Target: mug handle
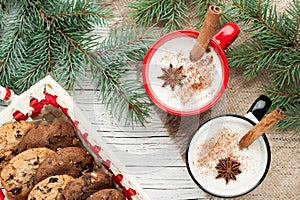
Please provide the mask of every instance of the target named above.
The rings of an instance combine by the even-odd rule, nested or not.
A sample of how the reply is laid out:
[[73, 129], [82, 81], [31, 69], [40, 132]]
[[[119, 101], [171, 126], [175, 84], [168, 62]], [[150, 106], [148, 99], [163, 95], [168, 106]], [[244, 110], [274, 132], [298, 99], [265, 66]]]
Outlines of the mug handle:
[[269, 109], [272, 103], [271, 99], [268, 97], [264, 95], [260, 95], [254, 102], [251, 106], [247, 112], [248, 113], [244, 116], [246, 117], [253, 121], [253, 122], [257, 123], [262, 119]]
[[210, 39], [213, 40], [224, 50], [235, 40], [240, 32], [240, 30], [238, 26], [233, 22], [228, 22]]

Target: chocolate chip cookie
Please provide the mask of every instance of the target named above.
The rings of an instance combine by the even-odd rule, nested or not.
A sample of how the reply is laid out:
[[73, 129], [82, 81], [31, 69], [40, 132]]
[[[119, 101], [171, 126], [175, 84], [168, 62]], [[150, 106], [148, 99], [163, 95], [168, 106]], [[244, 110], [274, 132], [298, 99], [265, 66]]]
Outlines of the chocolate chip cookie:
[[19, 154], [11, 159], [3, 169], [1, 172], [1, 181], [2, 185], [6, 190], [9, 197], [20, 200], [26, 199], [28, 194], [33, 187], [34, 178], [37, 170], [40, 164], [45, 158], [50, 156], [56, 152], [46, 148], [33, 148], [35, 149], [30, 149]]
[[48, 157], [39, 165], [34, 182], [35, 184], [46, 178], [50, 176], [66, 174], [72, 176], [76, 178], [81, 176], [83, 171], [91, 171], [93, 164], [93, 159], [91, 155], [84, 149], [80, 147], [66, 147], [59, 150], [54, 154]]
[[4, 167], [9, 160], [13, 157], [13, 155], [16, 150], [18, 145], [26, 134], [27, 134], [30, 129], [34, 127], [34, 124], [24, 121], [19, 121], [15, 122], [7, 123], [0, 127], [0, 170]]
[[85, 200], [126, 200], [126, 198], [123, 193], [122, 193], [119, 191], [115, 189], [103, 189], [93, 194]]
[[73, 127], [70, 123], [66, 122], [58, 122], [58, 123], [46, 125], [38, 125], [36, 126], [27, 133], [19, 144], [18, 147], [18, 152], [21, 152], [27, 149], [41, 147], [45, 147], [51, 149], [55, 151], [59, 148], [63, 148], [68, 146], [72, 146], [76, 145], [79, 141], [76, 136], [76, 134]]
[[91, 172], [85, 174], [78, 178], [74, 179], [74, 180], [69, 182], [63, 190], [62, 193], [62, 199], [67, 200], [72, 200], [85, 199], [89, 197], [92, 194], [100, 190], [101, 189], [108, 188], [112, 188], [113, 186], [112, 180], [110, 176], [102, 172]]
[[60, 196], [62, 191], [65, 187], [68, 182], [73, 180], [74, 179], [72, 176], [66, 175], [56, 175], [47, 178], [35, 185], [29, 194], [27, 199], [30, 200], [60, 200]]

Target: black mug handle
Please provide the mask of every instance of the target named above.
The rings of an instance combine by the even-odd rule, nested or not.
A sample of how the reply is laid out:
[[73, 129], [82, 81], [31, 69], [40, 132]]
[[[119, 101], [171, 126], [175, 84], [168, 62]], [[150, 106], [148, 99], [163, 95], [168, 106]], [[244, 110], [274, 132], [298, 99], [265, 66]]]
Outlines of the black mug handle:
[[251, 106], [247, 112], [247, 114], [252, 113], [257, 120], [260, 121], [264, 116], [267, 112], [271, 106], [272, 102], [270, 98], [264, 95], [260, 95]]

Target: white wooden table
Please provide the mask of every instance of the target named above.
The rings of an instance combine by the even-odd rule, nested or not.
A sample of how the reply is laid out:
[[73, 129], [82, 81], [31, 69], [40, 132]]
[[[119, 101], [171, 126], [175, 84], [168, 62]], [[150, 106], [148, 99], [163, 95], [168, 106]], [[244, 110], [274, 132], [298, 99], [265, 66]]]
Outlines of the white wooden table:
[[174, 199], [178, 200], [183, 199], [201, 199], [205, 198], [204, 192], [199, 189], [189, 176], [185, 163], [182, 159], [177, 146], [174, 143], [169, 136], [163, 124], [154, 110], [152, 120], [144, 127], [127, 128], [120, 124], [111, 116], [106, 112], [103, 104], [98, 100], [96, 95], [89, 83], [83, 83], [83, 89], [75, 91], [74, 100], [79, 107], [90, 121], [97, 131], [102, 133], [103, 137], [111, 147], [120, 160], [124, 163], [130, 173], [135, 176], [137, 180], [142, 186], [150, 197], [154, 200], [165, 199], [165, 200]]

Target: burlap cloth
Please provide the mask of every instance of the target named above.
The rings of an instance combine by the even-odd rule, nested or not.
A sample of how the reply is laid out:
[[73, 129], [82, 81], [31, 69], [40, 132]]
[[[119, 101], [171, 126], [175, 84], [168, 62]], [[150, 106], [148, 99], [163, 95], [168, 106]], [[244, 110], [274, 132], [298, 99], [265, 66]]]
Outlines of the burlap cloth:
[[[182, 154], [182, 158], [185, 159], [184, 153], [186, 149], [188, 141], [191, 136], [201, 123], [212, 117], [222, 114], [235, 114], [244, 115], [250, 106], [254, 101], [262, 92], [260, 88], [263, 82], [267, 81], [265, 75], [261, 74], [251, 81], [246, 80], [242, 75], [243, 69], [239, 68], [235, 68], [231, 66], [229, 80], [226, 91], [217, 104], [207, 111], [199, 115], [188, 117], [179, 117], [168, 114], [156, 107], [155, 110], [158, 114], [166, 128], [170, 136]], [[300, 199], [300, 134], [296, 134], [293, 130], [280, 131], [275, 128], [273, 128], [266, 133], [271, 147], [271, 165], [268, 174], [264, 180], [255, 190], [244, 196], [237, 199]], [[124, 0], [114, 1], [106, 0], [108, 7], [114, 7], [113, 11], [116, 18], [117, 23], [128, 21], [127, 15], [128, 11], [126, 7], [128, 1]], [[278, 5], [278, 11], [281, 12], [291, 3], [291, 0], [274, 0], [270, 3]], [[239, 43], [243, 39], [243, 35], [239, 35]], [[214, 197], [207, 195], [207, 199], [214, 199]], [[188, 26], [193, 28], [193, 25]]]

